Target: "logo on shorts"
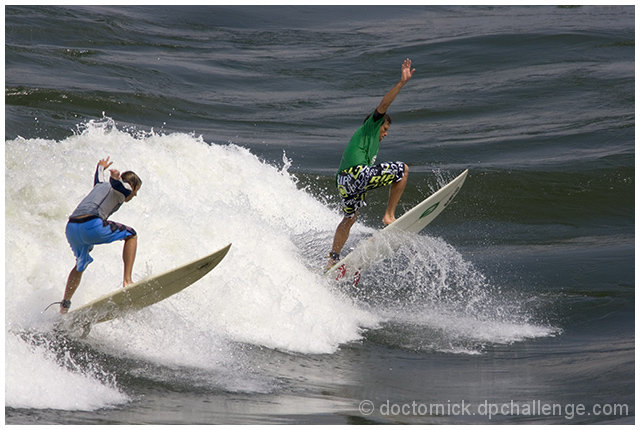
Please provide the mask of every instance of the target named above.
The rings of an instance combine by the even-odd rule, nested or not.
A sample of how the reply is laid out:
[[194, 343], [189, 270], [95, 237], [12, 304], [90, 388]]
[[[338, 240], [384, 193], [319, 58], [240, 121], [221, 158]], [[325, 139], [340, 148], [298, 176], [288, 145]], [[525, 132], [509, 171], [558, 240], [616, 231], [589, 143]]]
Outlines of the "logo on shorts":
[[421, 219], [430, 214], [437, 208], [440, 203], [441, 202], [438, 202], [436, 203], [425, 210], [420, 217], [420, 219]]

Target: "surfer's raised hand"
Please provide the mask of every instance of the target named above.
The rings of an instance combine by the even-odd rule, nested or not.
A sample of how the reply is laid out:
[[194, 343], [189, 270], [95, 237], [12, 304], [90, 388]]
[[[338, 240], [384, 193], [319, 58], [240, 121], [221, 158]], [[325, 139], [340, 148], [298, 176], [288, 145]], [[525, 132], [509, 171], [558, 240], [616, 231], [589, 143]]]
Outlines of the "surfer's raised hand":
[[102, 168], [107, 169], [107, 168], [114, 163], [111, 160], [110, 162], [110, 157], [109, 157], [108, 155], [106, 159], [101, 159], [98, 163], [98, 165], [104, 167]]
[[401, 78], [392, 89], [387, 92], [380, 103], [377, 108], [378, 113], [383, 114], [387, 112], [387, 110], [403, 86], [410, 80], [412, 76], [416, 69], [411, 69], [411, 60], [407, 58], [404, 61], [401, 68]]
[[402, 65], [401, 72], [401, 80], [404, 84], [405, 83], [410, 79], [415, 71], [415, 68], [411, 70], [411, 64], [412, 64], [411, 60], [407, 58], [403, 63]]

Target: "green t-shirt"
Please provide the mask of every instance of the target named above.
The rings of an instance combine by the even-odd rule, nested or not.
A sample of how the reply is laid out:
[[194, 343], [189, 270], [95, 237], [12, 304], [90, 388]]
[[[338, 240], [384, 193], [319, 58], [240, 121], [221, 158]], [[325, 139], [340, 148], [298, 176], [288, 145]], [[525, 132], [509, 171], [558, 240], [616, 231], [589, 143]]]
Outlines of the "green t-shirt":
[[357, 129], [348, 144], [343, 154], [338, 173], [357, 165], [373, 165], [379, 150], [379, 140], [380, 128], [383, 124], [385, 119], [384, 115], [380, 115], [379, 119], [375, 119], [378, 115], [374, 112], [367, 119], [361, 127]]

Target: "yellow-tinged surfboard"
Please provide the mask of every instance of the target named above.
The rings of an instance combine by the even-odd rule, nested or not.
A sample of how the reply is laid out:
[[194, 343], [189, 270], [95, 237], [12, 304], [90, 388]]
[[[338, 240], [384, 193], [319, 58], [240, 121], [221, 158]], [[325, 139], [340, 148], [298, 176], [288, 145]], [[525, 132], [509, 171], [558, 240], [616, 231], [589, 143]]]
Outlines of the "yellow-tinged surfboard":
[[131, 311], [138, 310], [163, 300], [179, 292], [199, 280], [217, 266], [227, 254], [232, 244], [230, 244], [225, 247], [209, 255], [182, 266], [169, 271], [135, 283], [123, 288], [116, 290], [65, 314], [60, 321], [62, 328], [72, 329], [82, 327], [87, 333], [91, 325], [111, 320]]

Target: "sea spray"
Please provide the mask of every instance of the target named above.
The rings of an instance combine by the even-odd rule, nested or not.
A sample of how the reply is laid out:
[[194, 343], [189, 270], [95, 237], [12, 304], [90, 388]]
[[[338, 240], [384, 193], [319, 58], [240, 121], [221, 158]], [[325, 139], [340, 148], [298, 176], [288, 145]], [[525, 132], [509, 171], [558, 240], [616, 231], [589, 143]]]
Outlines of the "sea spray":
[[[498, 303], [496, 290], [445, 241], [425, 235], [411, 235], [392, 262], [380, 262], [364, 275], [360, 289], [341, 290], [321, 273], [325, 252], [340, 219], [339, 212], [319, 201], [288, 172], [293, 162], [283, 152], [283, 166], [269, 165], [241, 146], [206, 142], [199, 135], [179, 133], [166, 134], [119, 129], [113, 120], [107, 118], [82, 124], [77, 133], [61, 141], [19, 138], [6, 142], [6, 296], [7, 342], [22, 344], [11, 351], [6, 368], [13, 381], [23, 375], [17, 363], [31, 360], [51, 366], [52, 345], [27, 346], [15, 332], [46, 332], [53, 314], [40, 314], [46, 305], [61, 298], [66, 277], [74, 262], [63, 233], [67, 216], [91, 187], [96, 161], [109, 155], [116, 169], [136, 171], [144, 183], [136, 198], [122, 206], [111, 218], [135, 228], [140, 236], [133, 280], [142, 279], [188, 262], [232, 242], [230, 254], [213, 272], [180, 294], [130, 316], [94, 327], [86, 342], [95, 350], [160, 367], [193, 369], [190, 374], [206, 374], [198, 381], [232, 391], [267, 392], [275, 381], [243, 365], [243, 352], [235, 346], [244, 344], [302, 354], [326, 354], [365, 336], [390, 345], [410, 348], [475, 353], [486, 343], [515, 341], [523, 338], [549, 335], [552, 329], [532, 323], [516, 304]], [[122, 277], [121, 247], [118, 243], [96, 246], [92, 254], [95, 260], [89, 267], [72, 301], [75, 307], [119, 287]], [[54, 361], [60, 374], [84, 376], [87, 386], [98, 384], [114, 394], [113, 398], [90, 397], [84, 408], [99, 408], [127, 398], [112, 380], [107, 384], [81, 368], [72, 370]], [[352, 242], [366, 237], [375, 230], [358, 223], [352, 230]], [[7, 404], [30, 407], [15, 390], [8, 390]], [[35, 383], [48, 392], [56, 391], [56, 382], [37, 375]], [[46, 397], [34, 398], [32, 407], [64, 407]], [[70, 402], [81, 402], [71, 393]]]
[[[292, 239], [308, 230], [333, 230], [339, 217], [297, 186], [286, 167], [270, 166], [243, 148], [232, 144], [218, 145], [191, 134], [164, 134], [120, 131], [111, 118], [85, 123], [76, 134], [60, 141], [22, 138], [6, 141], [6, 276], [6, 303], [7, 337], [18, 343], [15, 332], [41, 330], [56, 311], [40, 314], [46, 305], [62, 297], [67, 274], [75, 262], [63, 233], [67, 216], [91, 188], [96, 161], [109, 155], [115, 169], [136, 171], [144, 183], [136, 198], [122, 206], [110, 219], [132, 226], [139, 236], [133, 280], [138, 280], [188, 262], [229, 243], [234, 243], [226, 260], [209, 275], [182, 293], [124, 320], [95, 326], [86, 341], [97, 349], [108, 347], [112, 354], [173, 366], [182, 360], [193, 368], [218, 369], [233, 368], [233, 343], [238, 342], [303, 353], [331, 353], [341, 345], [361, 338], [363, 328], [376, 326], [379, 318], [331, 291], [325, 278], [310, 270]], [[121, 244], [97, 245], [92, 252], [95, 261], [89, 266], [72, 301], [74, 308], [119, 287], [122, 277]], [[46, 361], [47, 348], [14, 348], [16, 354], [35, 355], [39, 361]], [[253, 375], [246, 374], [247, 384], [233, 384], [264, 391], [264, 384], [252, 384]], [[51, 380], [36, 381], [46, 391], [55, 389]], [[23, 360], [19, 355], [7, 361], [10, 367]], [[11, 367], [10, 373], [21, 371]]]
[[514, 291], [491, 282], [453, 247], [441, 238], [426, 235], [404, 234], [402, 245], [394, 256], [392, 263], [386, 260], [376, 265], [364, 274], [356, 290], [357, 297], [385, 319], [384, 327], [370, 337], [395, 345], [414, 350], [436, 350], [444, 352], [476, 354], [482, 351], [486, 345], [510, 343], [530, 338], [552, 336], [558, 333], [558, 329], [536, 319], [536, 310], [529, 308], [526, 294]]
[[5, 336], [5, 398], [6, 406], [17, 408], [42, 408], [72, 410], [93, 410], [117, 405], [128, 402], [130, 398], [117, 387], [112, 375], [96, 366], [81, 366], [69, 351], [62, 348], [55, 342], [41, 340], [37, 342], [30, 336], [21, 337], [12, 333]]

